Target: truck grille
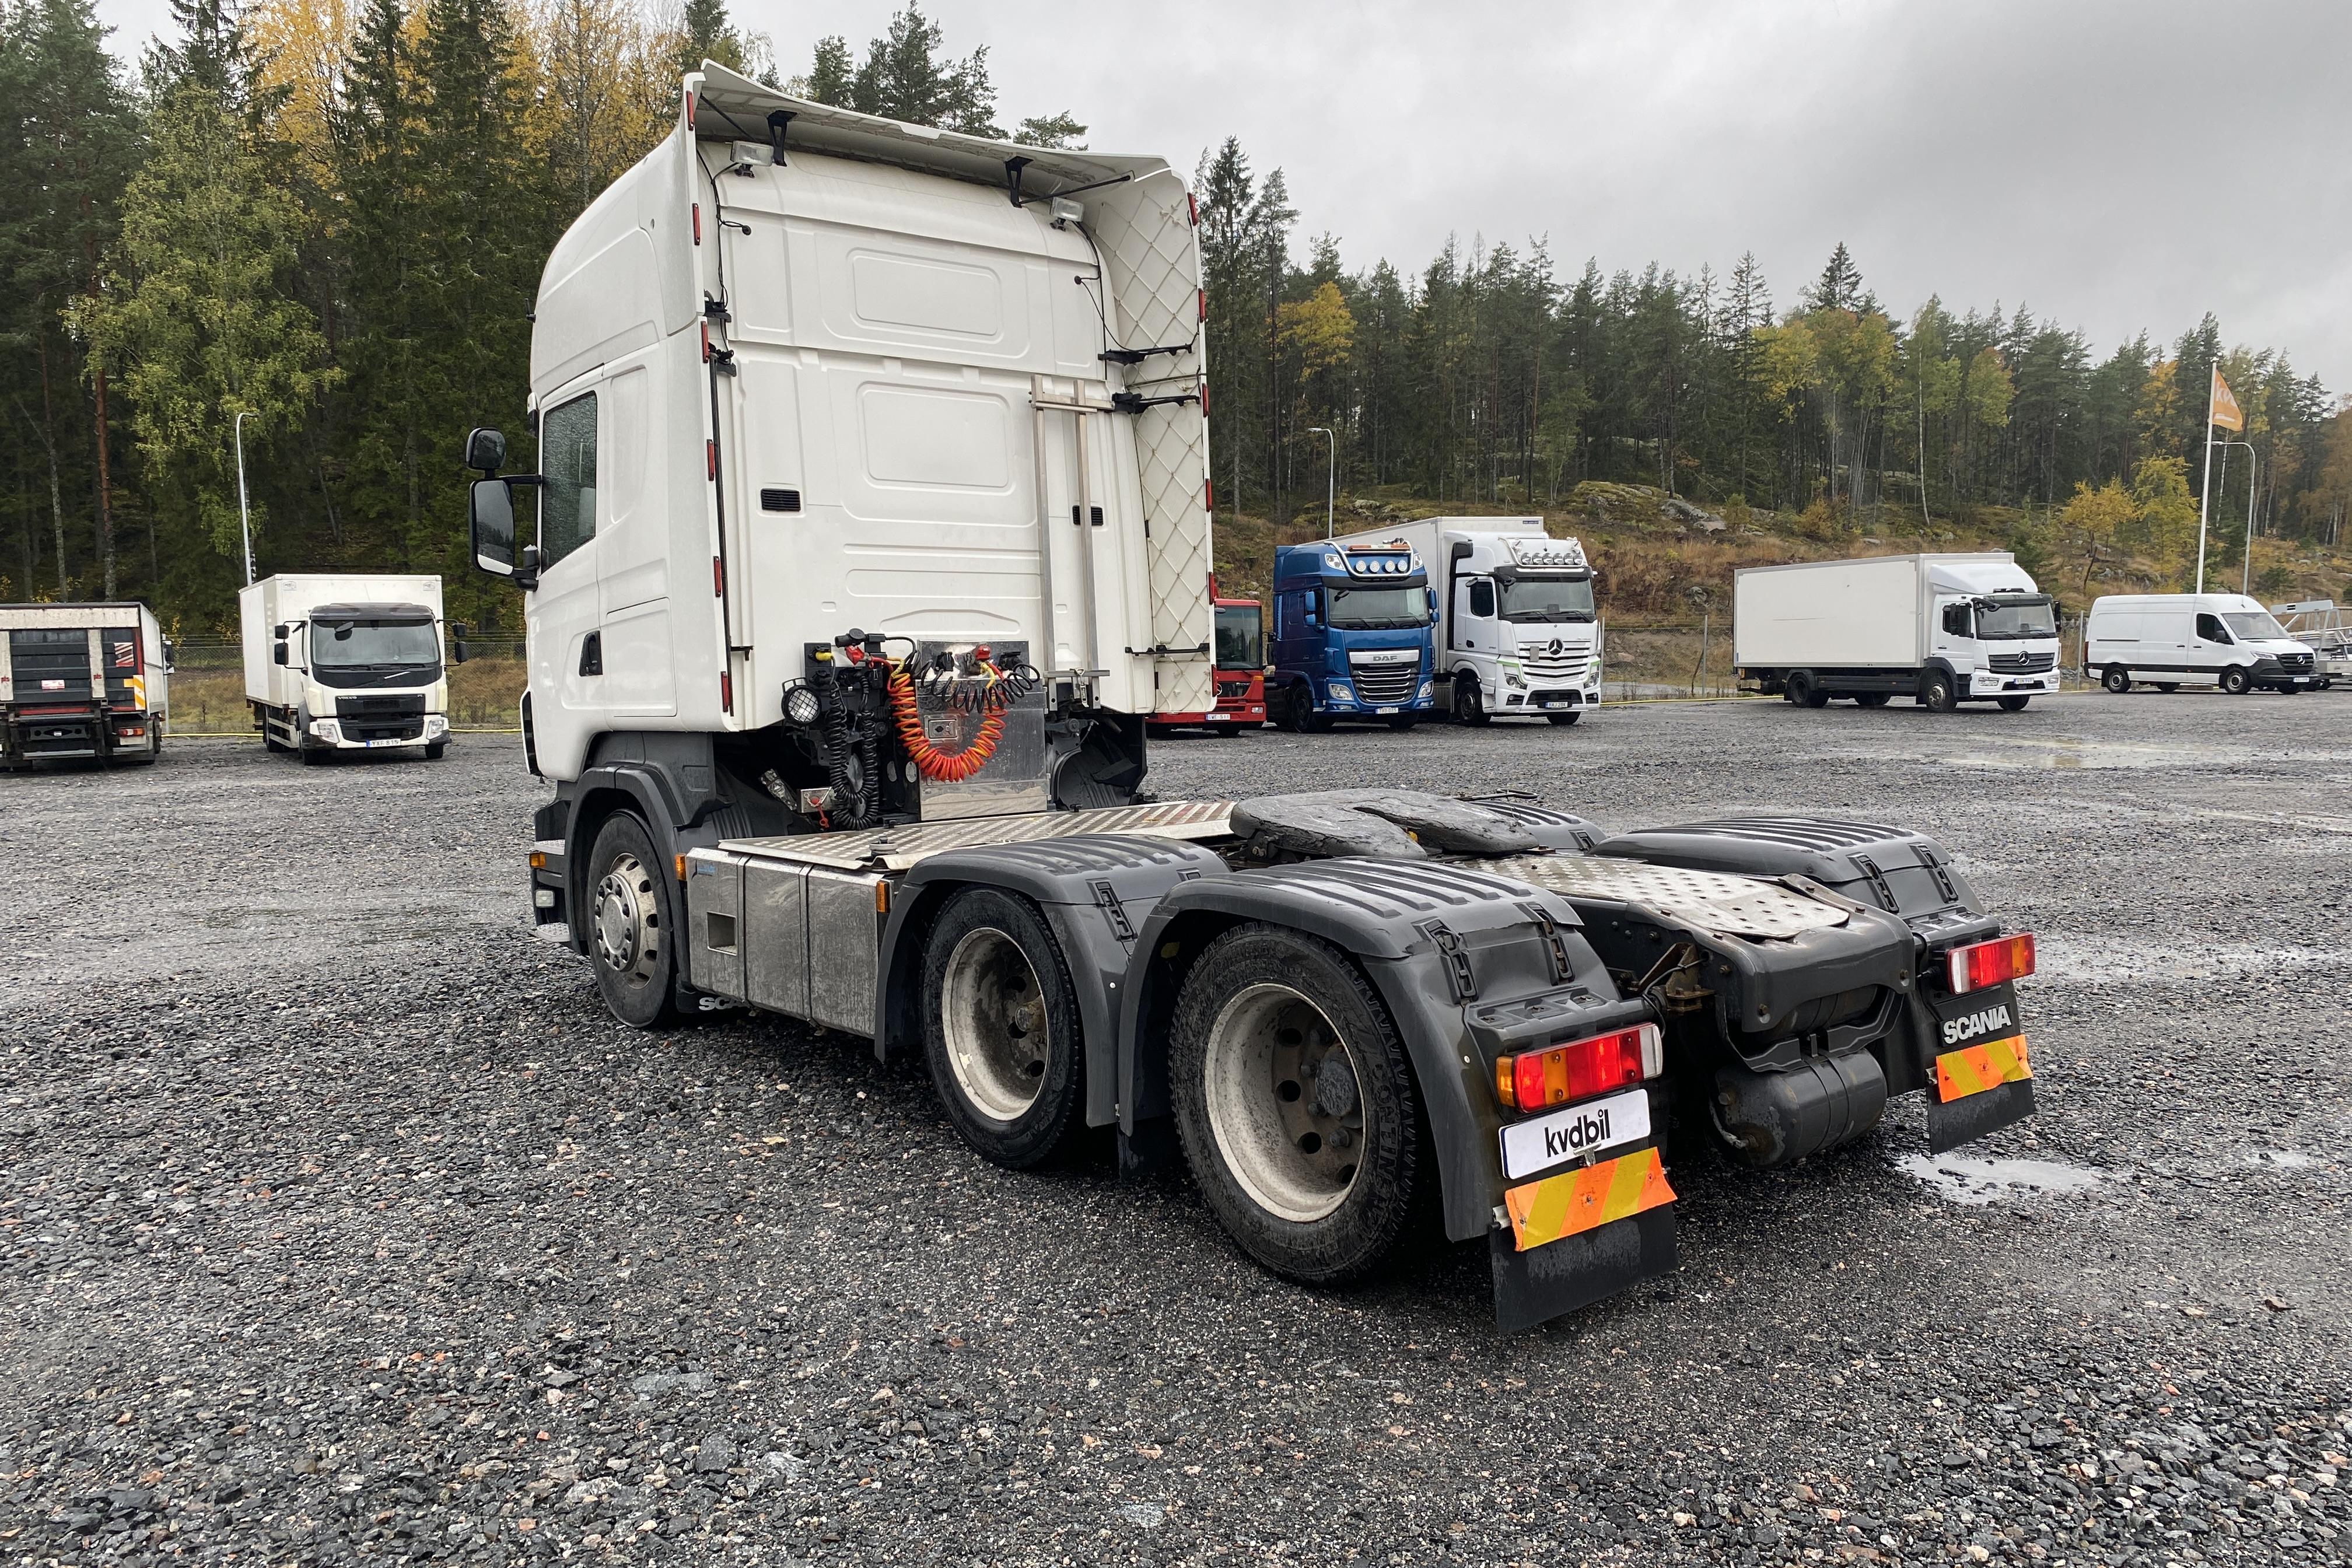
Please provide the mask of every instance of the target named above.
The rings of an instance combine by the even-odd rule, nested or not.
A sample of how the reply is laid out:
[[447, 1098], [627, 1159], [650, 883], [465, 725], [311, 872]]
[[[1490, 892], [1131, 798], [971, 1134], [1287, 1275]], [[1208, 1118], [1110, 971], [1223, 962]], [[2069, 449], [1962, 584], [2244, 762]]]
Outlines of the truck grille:
[[2308, 653], [2281, 654], [2277, 661], [2283, 672], [2293, 674], [2311, 673], [2315, 668], [2314, 655]]
[[1583, 650], [1567, 651], [1555, 655], [1546, 650], [1529, 650], [1522, 648], [1519, 656], [1522, 670], [1531, 684], [1557, 685], [1577, 685], [1581, 683], [1590, 661], [1589, 653]]
[[348, 740], [397, 742], [422, 740], [425, 704], [423, 693], [366, 694], [343, 696], [337, 698], [337, 714], [344, 735]]
[[1412, 701], [1420, 679], [1421, 671], [1418, 658], [1398, 663], [1368, 663], [1351, 657], [1350, 670], [1359, 700], [1363, 703], [1378, 706], [1401, 705]]
[[8, 634], [16, 700], [20, 704], [87, 700], [92, 697], [88, 633], [82, 629], [14, 629]]
[[1249, 682], [1245, 681], [1218, 681], [1216, 688], [1217, 696], [1222, 700], [1242, 700], [1247, 697], [1249, 690]]
[[1988, 668], [1993, 672], [2003, 674], [2032, 674], [2047, 672], [2054, 668], [2055, 655], [2051, 652], [1994, 652], [1988, 657]]

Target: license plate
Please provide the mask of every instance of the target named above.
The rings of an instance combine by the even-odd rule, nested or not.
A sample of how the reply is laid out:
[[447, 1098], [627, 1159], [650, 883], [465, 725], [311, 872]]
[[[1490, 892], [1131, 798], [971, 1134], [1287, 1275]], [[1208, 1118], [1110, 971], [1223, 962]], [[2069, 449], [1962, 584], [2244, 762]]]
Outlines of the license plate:
[[1400, 711], [1400, 708], [1393, 706], [1376, 708], [1375, 712], [1379, 715], [1393, 715]]
[[1516, 1179], [1575, 1158], [1644, 1139], [1652, 1132], [1648, 1094], [1644, 1089], [1636, 1089], [1500, 1128], [1501, 1160], [1506, 1179]]
[[1210, 722], [1217, 722], [1231, 721], [1233, 715], [1223, 712], [1213, 712], [1207, 716]]

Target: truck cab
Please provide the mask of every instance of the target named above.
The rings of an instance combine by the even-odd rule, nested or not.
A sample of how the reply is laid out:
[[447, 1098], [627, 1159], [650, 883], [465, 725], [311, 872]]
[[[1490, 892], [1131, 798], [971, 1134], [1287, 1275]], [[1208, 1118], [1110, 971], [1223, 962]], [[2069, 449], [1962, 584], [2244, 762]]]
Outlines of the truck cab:
[[1220, 595], [1213, 574], [1210, 586], [1214, 616], [1212, 648], [1214, 705], [1206, 710], [1155, 712], [1150, 728], [1156, 732], [1191, 726], [1217, 731], [1260, 728], [1265, 722], [1264, 605], [1258, 601]]
[[1434, 706], [1434, 625], [1436, 603], [1423, 560], [1402, 539], [1380, 542], [1326, 542], [1278, 547], [1276, 561], [1272, 671], [1283, 721], [1300, 733], [1326, 730], [1339, 719], [1384, 721], [1396, 730], [1409, 729]]
[[248, 706], [267, 748], [316, 765], [341, 752], [420, 748], [428, 760], [443, 755], [449, 732], [448, 665], [465, 661], [464, 628], [451, 626], [445, 649], [441, 579], [427, 575], [280, 573], [248, 586], [240, 592], [242, 649]]

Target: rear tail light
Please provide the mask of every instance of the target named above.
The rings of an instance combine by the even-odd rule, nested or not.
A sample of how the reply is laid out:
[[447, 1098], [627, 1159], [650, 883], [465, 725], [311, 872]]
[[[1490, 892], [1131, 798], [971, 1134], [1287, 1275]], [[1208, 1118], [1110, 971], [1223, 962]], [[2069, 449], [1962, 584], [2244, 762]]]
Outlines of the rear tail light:
[[1947, 956], [1948, 985], [1955, 994], [1965, 994], [2035, 973], [2035, 937], [2031, 933], [2022, 933], [1952, 950]]
[[1663, 1069], [1662, 1038], [1657, 1025], [1645, 1024], [1531, 1053], [1498, 1056], [1494, 1066], [1496, 1095], [1505, 1107], [1522, 1111], [1537, 1110], [1588, 1098], [1658, 1075]]

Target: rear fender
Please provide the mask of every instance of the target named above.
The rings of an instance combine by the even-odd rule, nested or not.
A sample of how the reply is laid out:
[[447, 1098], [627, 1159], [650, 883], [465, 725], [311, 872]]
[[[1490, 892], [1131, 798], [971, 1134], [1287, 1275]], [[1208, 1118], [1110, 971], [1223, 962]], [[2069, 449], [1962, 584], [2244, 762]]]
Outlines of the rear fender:
[[[1238, 922], [1262, 922], [1317, 936], [1352, 956], [1378, 990], [1408, 1050], [1437, 1159], [1447, 1236], [1459, 1241], [1488, 1232], [1502, 1189], [1491, 1057], [1496, 1042], [1539, 1033], [1547, 1041], [1623, 1026], [1647, 1016], [1641, 1004], [1621, 1001], [1598, 957], [1578, 931], [1576, 912], [1558, 895], [1459, 865], [1329, 859], [1206, 877], [1172, 889], [1145, 921], [1123, 995], [1118, 1067], [1118, 1124], [1131, 1142], [1172, 1113], [1168, 1074], [1169, 1036], [1177, 993], [1210, 940]], [[1551, 922], [1549, 937], [1533, 914], [1538, 910]]]

